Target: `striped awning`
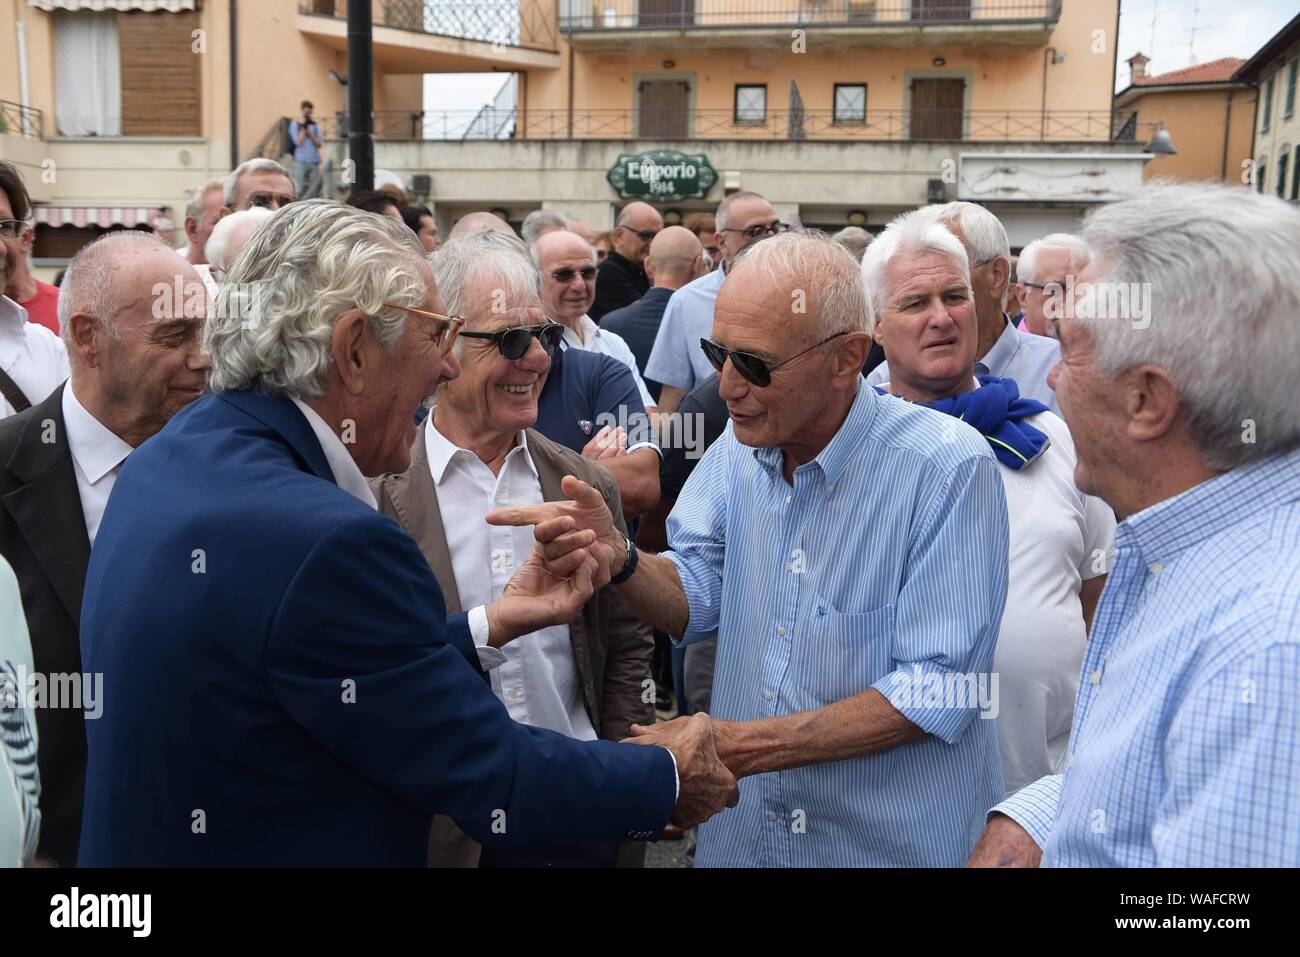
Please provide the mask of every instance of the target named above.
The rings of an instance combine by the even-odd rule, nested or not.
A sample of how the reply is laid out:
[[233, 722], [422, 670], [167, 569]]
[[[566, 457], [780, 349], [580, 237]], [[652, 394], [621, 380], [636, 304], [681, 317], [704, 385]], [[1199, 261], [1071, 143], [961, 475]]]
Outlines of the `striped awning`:
[[156, 207], [94, 206], [49, 206], [37, 205], [34, 210], [35, 223], [52, 227], [71, 226], [82, 228], [94, 226], [107, 229], [117, 225], [132, 228], [141, 225], [151, 225], [151, 217], [158, 215]]
[[193, 11], [197, 9], [197, 0], [28, 0], [29, 6], [49, 12], [58, 11], [87, 11], [94, 12], [111, 11], [176, 12]]

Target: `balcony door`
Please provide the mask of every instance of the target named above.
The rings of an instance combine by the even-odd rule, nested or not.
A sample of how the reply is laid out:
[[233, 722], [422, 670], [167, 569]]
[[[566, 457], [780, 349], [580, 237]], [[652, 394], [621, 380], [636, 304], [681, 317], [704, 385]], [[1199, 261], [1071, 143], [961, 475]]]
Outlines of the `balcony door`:
[[957, 140], [963, 137], [963, 114], [965, 95], [965, 79], [919, 78], [911, 82], [910, 126], [910, 138], [914, 140]]
[[656, 139], [686, 139], [689, 135], [690, 82], [684, 80], [668, 79], [640, 81], [638, 88], [638, 137]]
[[911, 0], [911, 19], [924, 21], [931, 20], [969, 20], [971, 16], [971, 0]]
[[694, 25], [695, 0], [638, 0], [638, 25], [644, 27], [685, 27]]

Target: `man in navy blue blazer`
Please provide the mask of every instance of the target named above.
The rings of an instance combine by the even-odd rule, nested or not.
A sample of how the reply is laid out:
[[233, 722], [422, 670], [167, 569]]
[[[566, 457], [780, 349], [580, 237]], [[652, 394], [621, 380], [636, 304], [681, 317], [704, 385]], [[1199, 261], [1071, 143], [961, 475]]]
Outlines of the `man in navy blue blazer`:
[[609, 574], [604, 548], [567, 518], [537, 526], [538, 545], [493, 603], [447, 619], [440, 590], [415, 542], [376, 509], [364, 476], [407, 469], [414, 409], [460, 367], [451, 349], [460, 326], [448, 316], [412, 234], [398, 223], [321, 199], [285, 207], [253, 234], [204, 330], [213, 393], [196, 401], [130, 457], [117, 480], [91, 555], [82, 613], [83, 668], [103, 675], [102, 716], [87, 723], [88, 762], [80, 864], [92, 866], [259, 865], [423, 865], [432, 815], [447, 814], [478, 842], [490, 847], [653, 838], [669, 822], [689, 827], [737, 800], [735, 780], [717, 758], [707, 716], [668, 748], [574, 740], [512, 722], [484, 679], [508, 640], [571, 618]]

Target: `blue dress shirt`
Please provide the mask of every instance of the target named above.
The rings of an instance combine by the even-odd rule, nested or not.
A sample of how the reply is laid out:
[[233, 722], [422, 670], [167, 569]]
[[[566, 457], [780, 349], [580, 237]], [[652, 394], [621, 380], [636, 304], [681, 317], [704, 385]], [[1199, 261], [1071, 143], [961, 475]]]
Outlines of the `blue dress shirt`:
[[726, 277], [722, 269], [716, 269], [677, 290], [669, 299], [645, 371], [646, 378], [689, 392], [715, 373], [699, 344], [700, 339], [710, 337], [713, 325], [715, 301]]

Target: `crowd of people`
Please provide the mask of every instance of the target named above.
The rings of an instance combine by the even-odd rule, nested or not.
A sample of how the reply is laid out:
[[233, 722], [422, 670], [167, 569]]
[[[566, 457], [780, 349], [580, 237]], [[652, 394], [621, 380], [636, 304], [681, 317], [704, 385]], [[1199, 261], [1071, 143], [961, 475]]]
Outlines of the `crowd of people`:
[[56, 290], [31, 276], [32, 205], [18, 171], [0, 163], [0, 865], [72, 866], [283, 865], [643, 866], [646, 841], [689, 838], [697, 866], [1300, 866], [1300, 431], [1290, 414], [1300, 352], [1300, 213], [1282, 201], [1230, 186], [1154, 184], [1090, 213], [1079, 235], [1050, 233], [1013, 254], [1004, 225], [986, 207], [959, 201], [902, 213], [876, 235], [852, 226], [833, 237], [784, 224], [761, 194], [732, 191], [713, 212], [670, 226], [650, 203], [629, 202], [607, 234], [549, 208], [513, 227], [489, 211], [460, 216], [444, 241], [431, 211], [384, 190], [313, 199], [315, 126], [305, 103], [292, 170], [257, 159], [195, 190], [181, 251], [144, 232], [114, 231], [76, 253]]

